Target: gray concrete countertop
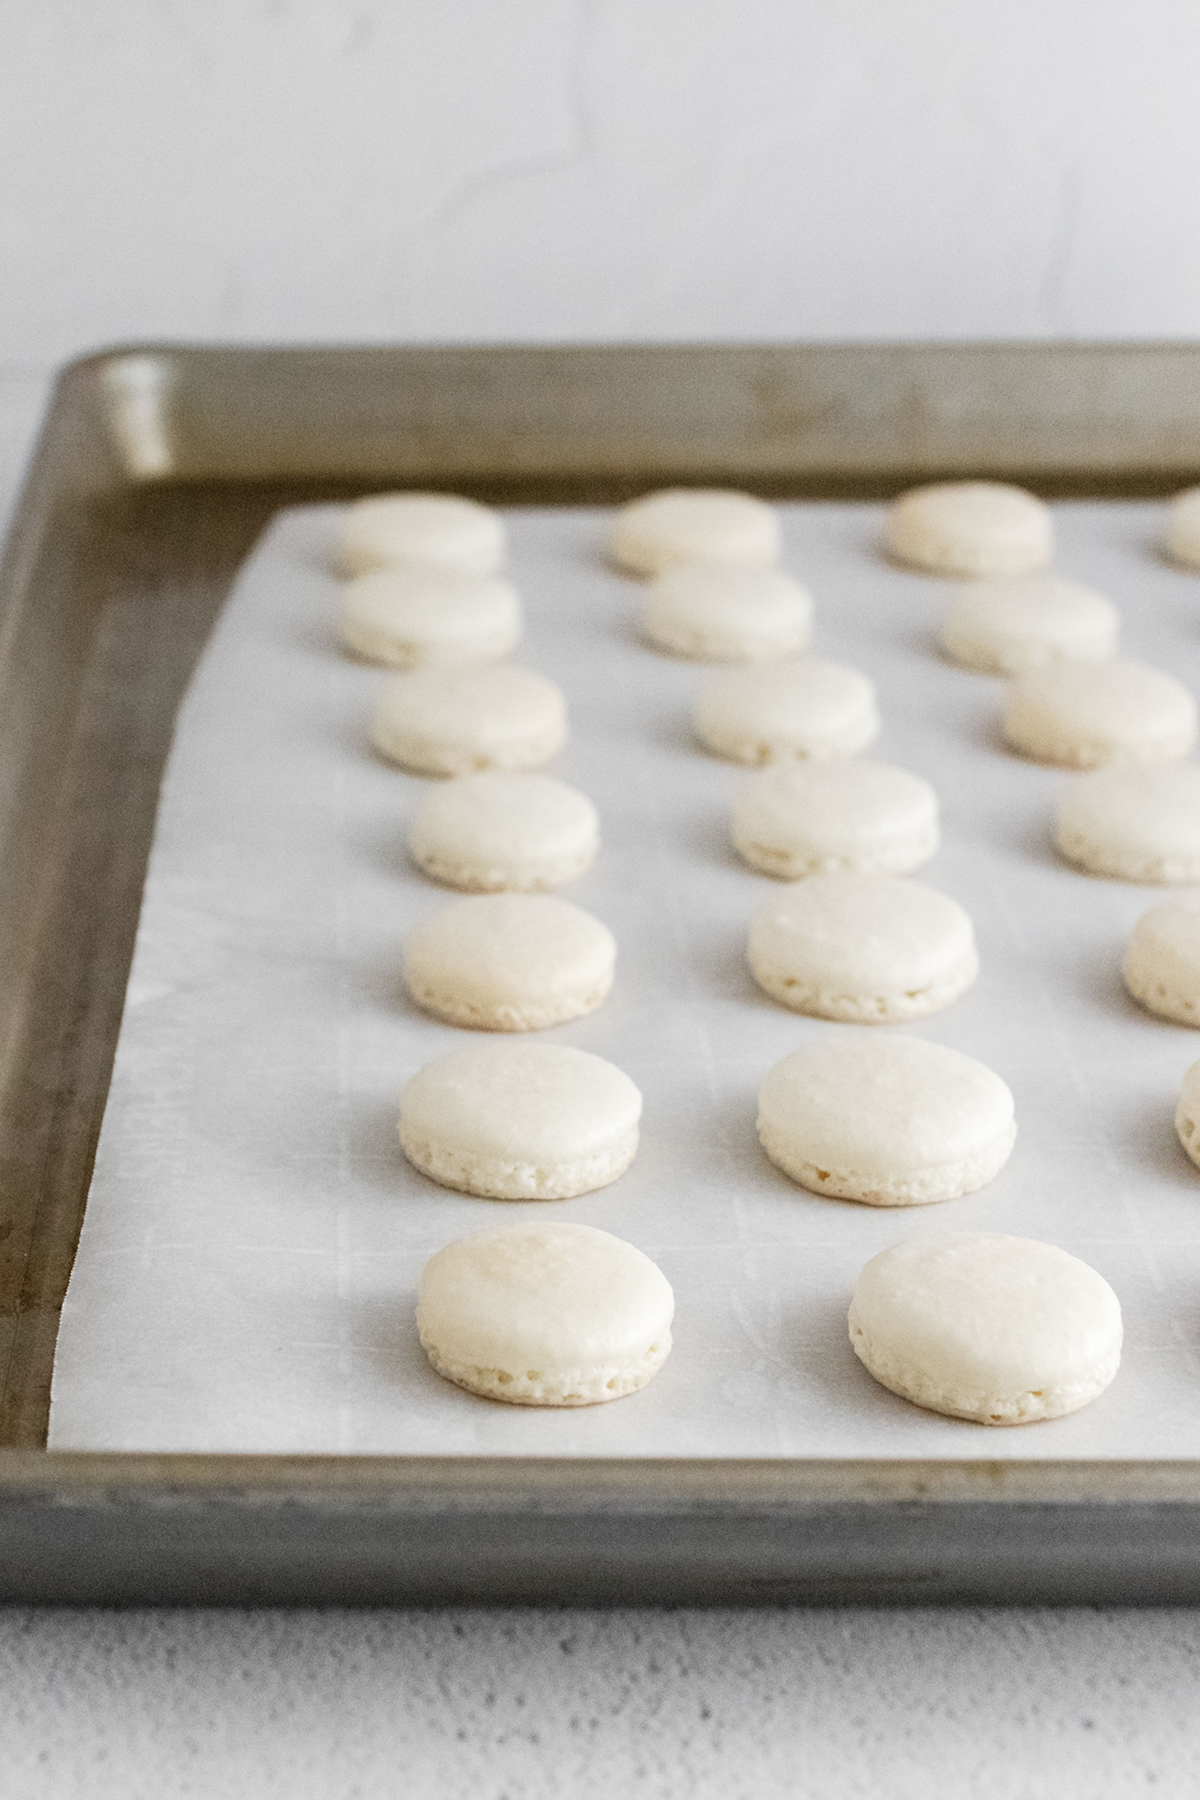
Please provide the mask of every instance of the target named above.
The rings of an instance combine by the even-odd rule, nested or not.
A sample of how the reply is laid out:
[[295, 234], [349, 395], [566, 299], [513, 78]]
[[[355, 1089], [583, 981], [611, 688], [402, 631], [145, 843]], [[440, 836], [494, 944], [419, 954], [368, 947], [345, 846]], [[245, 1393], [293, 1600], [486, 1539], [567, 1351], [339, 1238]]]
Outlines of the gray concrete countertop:
[[435, 1800], [866, 1800], [1102, 1800], [1152, 1791], [1182, 1797], [1200, 1789], [1200, 1734], [1197, 1730], [1200, 1618], [1196, 1612], [874, 1611], [835, 1612], [154, 1612], [0, 1612], [0, 1752], [8, 1791], [27, 1800], [313, 1800], [317, 1798]]

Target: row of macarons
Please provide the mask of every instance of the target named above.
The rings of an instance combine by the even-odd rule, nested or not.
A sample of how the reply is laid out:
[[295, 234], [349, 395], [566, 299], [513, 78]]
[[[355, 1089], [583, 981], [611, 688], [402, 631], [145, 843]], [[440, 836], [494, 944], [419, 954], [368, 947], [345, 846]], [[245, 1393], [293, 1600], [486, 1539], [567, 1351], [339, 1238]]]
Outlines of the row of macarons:
[[[1123, 1334], [1119, 1299], [1097, 1270], [1054, 1245], [1008, 1235], [951, 1231], [900, 1242], [872, 1258], [858, 1275], [848, 1316], [850, 1346], [882, 1386], [925, 1409], [990, 1425], [1015, 1425], [1072, 1413], [1101, 1393], [1117, 1373]], [[644, 1388], [671, 1352], [675, 1297], [663, 1272], [641, 1249], [589, 1225], [525, 1220], [457, 1239], [433, 1254], [419, 1279], [416, 1323], [421, 1343], [437, 1373], [484, 1398], [531, 1406], [588, 1406]], [[758, 1133], [765, 1152], [785, 1174], [812, 1192], [886, 1206], [914, 1205], [955, 1197], [984, 1185], [1006, 1162], [1017, 1134], [1011, 1092], [995, 1074], [968, 1056], [921, 1039], [858, 1034], [795, 1052], [770, 1069], [759, 1092]], [[491, 1199], [545, 1201], [595, 1191], [623, 1175], [636, 1154], [642, 1097], [627, 1075], [603, 1059], [562, 1045], [496, 1043], [469, 1046], [427, 1065], [410, 1079], [401, 1096], [400, 1141], [414, 1166], [444, 1185]], [[1200, 1064], [1185, 1083], [1178, 1128], [1190, 1154], [1200, 1096]]]
[[[1110, 600], [1077, 582], [1042, 572], [1053, 551], [1053, 524], [1049, 509], [1032, 495], [999, 483], [927, 485], [902, 496], [888, 513], [883, 544], [894, 561], [935, 574], [964, 578], [945, 619], [941, 643], [950, 657], [982, 672], [1015, 675], [1055, 662], [1106, 660], [1116, 652], [1120, 617]], [[501, 575], [507, 552], [505, 523], [495, 510], [458, 496], [410, 493], [372, 496], [351, 506], [344, 518], [336, 552], [339, 571], [351, 575], [345, 591], [341, 632], [349, 648], [372, 661], [403, 668], [479, 662], [507, 654], [521, 635], [519, 594]], [[653, 493], [617, 511], [608, 544], [613, 561], [626, 572], [648, 578], [641, 631], [656, 646], [696, 660], [749, 662], [796, 655], [810, 642], [813, 607], [808, 590], [777, 567], [782, 547], [778, 511], [750, 494], [698, 488]], [[1182, 496], [1173, 510], [1167, 540], [1178, 557], [1200, 563], [1200, 489]]]
[[[1030, 574], [1050, 566], [1054, 552], [1054, 518], [1046, 504], [1022, 488], [992, 480], [931, 483], [906, 491], [888, 508], [881, 545], [892, 561], [929, 573], [972, 580]], [[769, 503], [735, 490], [691, 487], [658, 490], [617, 509], [608, 546], [614, 563], [638, 576], [654, 577], [671, 568], [696, 563], [772, 568], [780, 563], [783, 545], [779, 513]], [[341, 570], [352, 578], [385, 567], [421, 566], [485, 576], [500, 572], [507, 560], [507, 533], [500, 513], [462, 496], [409, 492], [368, 496], [345, 510], [335, 550]], [[1171, 559], [1185, 567], [1200, 567], [1200, 486], [1176, 495], [1167, 514], [1162, 547]]]
[[[516, 1347], [511, 1339], [518, 1317], [528, 1318], [531, 1298], [544, 1298], [556, 1285], [543, 1280], [542, 1260], [547, 1253], [546, 1232], [541, 1232], [536, 1248], [526, 1243], [514, 1261], [513, 1231], [500, 1231], [448, 1246], [433, 1259], [422, 1279], [418, 1319], [421, 1335], [435, 1367], [461, 1384], [509, 1400], [523, 1399], [528, 1403], [561, 1404], [616, 1397], [617, 1392], [627, 1392], [650, 1377], [669, 1347], [669, 1316], [659, 1317], [652, 1335], [656, 1341], [640, 1349], [632, 1359], [637, 1368], [632, 1377], [627, 1367], [623, 1376], [605, 1365], [604, 1380], [597, 1389], [595, 1368], [587, 1379], [580, 1378], [579, 1357], [573, 1353], [566, 1358], [573, 1368], [570, 1385], [576, 1390], [566, 1394], [552, 1372], [555, 1366], [562, 1374], [563, 1329], [569, 1329], [570, 1321], [560, 1316], [553, 1324], [557, 1343], [527, 1344], [527, 1353], [510, 1354]], [[933, 1404], [936, 1410], [954, 1411], [965, 1416], [986, 1418], [993, 1422], [1013, 1422], [1018, 1419], [1073, 1409], [1101, 1387], [1115, 1369], [1115, 1354], [1109, 1357], [1112, 1366], [1097, 1387], [1094, 1368], [1082, 1385], [1075, 1379], [1064, 1382], [1062, 1370], [1048, 1367], [1032, 1370], [1027, 1391], [1015, 1403], [1010, 1393], [999, 1391], [999, 1387], [1011, 1388], [1011, 1367], [1006, 1369], [1002, 1381], [993, 1371], [993, 1378], [970, 1384], [979, 1390], [964, 1400], [962, 1346], [952, 1344], [953, 1330], [943, 1347], [953, 1367], [910, 1368], [905, 1376], [905, 1357], [911, 1363], [911, 1344], [889, 1342], [888, 1320], [871, 1318], [869, 1274], [876, 1264], [890, 1257], [912, 1262], [913, 1246], [899, 1246], [870, 1265], [859, 1285], [865, 1292], [856, 1294], [851, 1316], [851, 1338], [857, 1352], [885, 1384], [923, 1404]], [[1093, 1272], [1051, 1247], [1010, 1239], [973, 1239], [958, 1233], [942, 1247], [942, 1254], [954, 1263], [981, 1251], [985, 1260], [980, 1270], [983, 1292], [996, 1285], [999, 1264], [1016, 1257], [1018, 1264], [1030, 1258], [1037, 1262], [1058, 1260], [1055, 1272], [1073, 1292], [1063, 1295], [1069, 1309], [1084, 1294], [1094, 1310], [1097, 1305], [1110, 1321], [1116, 1319], [1116, 1346], [1119, 1353], [1119, 1310], [1110, 1291]], [[428, 1134], [411, 1128], [415, 1097], [407, 1088], [409, 1127], [406, 1133], [403, 1108], [401, 1129], [406, 1149], [420, 1167], [422, 1142], [428, 1148]], [[459, 1178], [448, 1181], [451, 1186], [469, 1185], [461, 1179], [464, 1155], [461, 1143], [456, 1151], [444, 1148], [440, 1176], [432, 1165], [425, 1170], [441, 1180], [456, 1170]], [[602, 1234], [590, 1233], [583, 1227], [559, 1227], [559, 1231], [571, 1234], [587, 1233], [590, 1239], [604, 1239], [620, 1262], [627, 1264], [631, 1257], [647, 1261], [630, 1246], [624, 1246]], [[487, 1270], [486, 1293], [476, 1293], [474, 1303], [464, 1308], [462, 1279], [468, 1264], [474, 1268], [476, 1280], [484, 1266]], [[1007, 1090], [991, 1072], [962, 1058], [986, 1091], [990, 1090], [994, 1104], [998, 1091], [1007, 1096]], [[499, 1327], [501, 1337], [508, 1333], [507, 1349], [495, 1338], [485, 1348], [477, 1340], [481, 1319]], [[410, 1088], [419, 1083], [438, 1089], [444, 1065], [432, 1064], [415, 1076]], [[839, 1179], [836, 1171], [820, 1169], [813, 1163], [811, 1175], [817, 1191], [837, 1191], [828, 1184]], [[585, 1285], [595, 1294], [594, 1270], [591, 1266], [597, 1245], [590, 1242], [580, 1246], [587, 1271]], [[446, 1277], [450, 1277], [449, 1314], [458, 1321], [460, 1340], [455, 1345], [444, 1303], [439, 1308], [438, 1298], [446, 1302]], [[918, 1056], [928, 1051], [937, 1054], [939, 1047], [892, 1039], [895, 1051], [885, 1051], [885, 1055], [903, 1054], [902, 1042], [911, 1043]], [[550, 1369], [515, 1371], [501, 1365], [512, 1363], [518, 1365], [536, 1355], [537, 1361], [551, 1365]], [[519, 1304], [512, 1295], [505, 1305], [502, 1289], [514, 1279], [526, 1290]], [[473, 1098], [469, 1113], [479, 1122], [479, 1082], [475, 1078], [467, 1084]], [[1009, 1095], [1007, 1129], [1007, 1143], [1000, 1158], [1001, 1163], [1011, 1145], [1012, 1126], [1011, 1099]], [[513, 1054], [509, 1046], [487, 1047], [486, 1055]], [[529, 1046], [522, 1049], [554, 1055], [557, 1047]], [[464, 1090], [451, 1079], [450, 1088], [460, 1104]], [[613, 1325], [623, 1309], [614, 1304], [608, 1324]], [[462, 1329], [477, 1335], [470, 1344], [461, 1340]], [[609, 1065], [603, 1065], [619, 1082], [628, 1080]], [[940, 1198], [946, 1195], [932, 1192], [911, 1198]], [[862, 1191], [860, 1170], [859, 1192], [846, 1197], [869, 1197]], [[883, 1310], [895, 1312], [894, 1295]], [[889, 1274], [883, 1283], [889, 1292], [894, 1284]], [[996, 1145], [993, 1141], [990, 1150], [995, 1172]], [[635, 1333], [636, 1343], [641, 1343], [646, 1333]], [[1112, 1352], [1112, 1329], [1108, 1330], [1109, 1348]], [[769, 1105], [763, 1113], [764, 1122], [770, 1117]], [[774, 1158], [786, 1167], [782, 1153]], [[771, 1125], [764, 1123], [765, 1133], [770, 1136]], [[945, 1306], [936, 1309], [945, 1320]], [[921, 1279], [928, 1286], [928, 1270]], [[663, 1281], [659, 1275], [659, 1303]], [[583, 1054], [558, 1051], [559, 1055]], [[1035, 1393], [1033, 1386], [1035, 1377], [1039, 1385]], [[827, 1153], [823, 1160], [836, 1160]], [[874, 1179], [878, 1189], [879, 1179], [877, 1172]], [[476, 1159], [467, 1155], [467, 1163]], [[775, 1138], [776, 1151], [781, 1145]], [[945, 1130], [938, 1134], [945, 1140]]]

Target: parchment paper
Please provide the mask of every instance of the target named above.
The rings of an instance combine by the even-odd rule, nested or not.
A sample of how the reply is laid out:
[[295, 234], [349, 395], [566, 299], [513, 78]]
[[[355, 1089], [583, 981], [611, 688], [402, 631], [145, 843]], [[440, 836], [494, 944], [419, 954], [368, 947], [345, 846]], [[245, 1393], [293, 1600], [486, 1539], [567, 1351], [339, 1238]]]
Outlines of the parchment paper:
[[[1175, 1143], [1172, 1108], [1200, 1034], [1151, 1019], [1124, 996], [1117, 968], [1125, 933], [1160, 892], [1086, 878], [1056, 860], [1049, 838], [1055, 799], [1070, 778], [1006, 755], [998, 741], [999, 684], [947, 666], [933, 646], [946, 588], [885, 566], [874, 551], [880, 513], [868, 505], [785, 506], [787, 565], [811, 584], [818, 610], [816, 650], [864, 668], [877, 681], [886, 728], [875, 753], [932, 779], [943, 799], [944, 847], [920, 877], [959, 899], [974, 916], [984, 973], [968, 996], [913, 1031], [984, 1059], [1015, 1089], [1020, 1135], [1009, 1167], [980, 1194], [926, 1209], [880, 1210], [806, 1195], [765, 1161], [754, 1134], [756, 1087], [778, 1057], [846, 1028], [793, 1016], [758, 992], [743, 962], [746, 920], [775, 885], [741, 866], [727, 843], [727, 807], [744, 773], [701, 752], [688, 733], [689, 702], [707, 671], [652, 653], [634, 635], [640, 590], [604, 567], [602, 512], [513, 512], [513, 567], [529, 617], [518, 658], [558, 680], [571, 702], [572, 741], [551, 767], [600, 806], [605, 846], [593, 871], [566, 892], [614, 929], [620, 952], [615, 993], [597, 1014], [544, 1035], [616, 1061], [645, 1092], [643, 1143], [633, 1169], [615, 1187], [571, 1202], [504, 1205], [442, 1191], [405, 1164], [395, 1139], [396, 1094], [413, 1070], [466, 1039], [411, 1008], [398, 981], [400, 943], [411, 926], [453, 899], [406, 862], [405, 828], [424, 786], [371, 756], [366, 726], [386, 674], [346, 660], [333, 637], [339, 594], [326, 565], [337, 513], [310, 508], [279, 516], [245, 568], [185, 703], [167, 775], [111, 1094], [58, 1349], [50, 1438], [55, 1448], [633, 1455], [1116, 1457], [1200, 1455], [1200, 1176]], [[844, 1315], [856, 1273], [873, 1252], [905, 1237], [949, 1228], [1007, 1231], [1057, 1242], [1099, 1269], [1120, 1294], [1128, 1330], [1123, 1370], [1104, 1398], [1066, 1421], [997, 1432], [925, 1414], [876, 1386], [849, 1350]], [[462, 1394], [428, 1369], [413, 1328], [414, 1285], [426, 1257], [452, 1237], [532, 1216], [590, 1222], [638, 1244], [663, 1267], [678, 1297], [675, 1353], [643, 1394], [585, 1411], [520, 1410]], [[1200, 687], [1200, 582], [1153, 557], [1157, 508], [1093, 503], [1058, 507], [1061, 570], [1108, 590], [1125, 612], [1125, 648]]]

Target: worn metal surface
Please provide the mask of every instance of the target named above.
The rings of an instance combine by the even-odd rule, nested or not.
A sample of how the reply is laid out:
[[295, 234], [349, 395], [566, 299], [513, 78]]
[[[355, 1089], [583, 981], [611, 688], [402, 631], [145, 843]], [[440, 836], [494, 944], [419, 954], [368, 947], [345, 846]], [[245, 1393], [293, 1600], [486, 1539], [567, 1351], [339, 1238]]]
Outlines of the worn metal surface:
[[430, 484], [512, 500], [607, 499], [667, 480], [719, 480], [787, 496], [884, 494], [933, 475], [1003, 475], [1049, 493], [1151, 494], [1200, 480], [1200, 349], [1163, 347], [750, 347], [253, 351], [145, 348], [89, 359], [62, 377], [0, 570], [0, 1332], [0, 1576], [0, 1598], [114, 1601], [947, 1599], [1185, 1601], [1200, 1600], [1200, 1466], [1188, 1464], [487, 1463], [409, 1459], [83, 1457], [42, 1453], [54, 1338], [77, 1236], [113, 1056], [163, 762], [186, 681], [242, 558], [278, 506], [380, 486]]

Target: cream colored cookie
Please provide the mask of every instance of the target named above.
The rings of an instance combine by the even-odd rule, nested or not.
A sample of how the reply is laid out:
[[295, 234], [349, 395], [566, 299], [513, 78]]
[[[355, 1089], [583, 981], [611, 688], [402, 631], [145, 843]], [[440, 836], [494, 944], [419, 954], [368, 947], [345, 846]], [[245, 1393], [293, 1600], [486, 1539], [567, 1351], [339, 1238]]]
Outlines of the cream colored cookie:
[[1119, 1304], [1109, 1284], [1086, 1264], [1055, 1246], [1028, 1239], [994, 1234], [948, 1233], [916, 1237], [874, 1256], [860, 1273], [849, 1312], [850, 1339], [856, 1354], [882, 1386], [926, 1409], [988, 1425], [1017, 1425], [1069, 1414], [1096, 1398], [1113, 1380], [1120, 1362], [1123, 1329]]
[[771, 666], [732, 670], [715, 677], [703, 688], [695, 704], [694, 723], [698, 736], [716, 755], [751, 765], [851, 755], [866, 748], [879, 733], [880, 723], [873, 686], [867, 677], [854, 669], [808, 657]]
[[642, 634], [657, 647], [694, 660], [741, 663], [766, 661], [792, 656], [806, 648], [812, 635], [812, 601], [807, 591], [792, 577], [779, 570], [755, 570], [720, 564], [695, 564], [670, 569], [649, 584], [642, 622]]
[[780, 1061], [767, 1075], [759, 1094], [758, 1135], [766, 1153], [788, 1176], [813, 1192], [880, 1206], [903, 1206], [942, 1201], [976, 1191], [994, 1178], [1010, 1157], [1016, 1134], [1013, 1097], [1005, 1083], [984, 1065], [952, 1049], [906, 1036], [852, 1036], [800, 1050]]
[[1189, 568], [1200, 567], [1200, 487], [1192, 487], [1176, 495], [1171, 504], [1167, 522], [1166, 548], [1169, 555], [1177, 562]]
[[385, 691], [374, 720], [371, 739], [382, 755], [410, 770], [429, 775], [459, 775], [486, 770], [514, 770], [538, 767], [560, 750], [567, 737], [565, 697], [553, 683], [534, 672], [504, 663], [481, 668], [420, 670], [397, 677]]
[[1169, 761], [1184, 757], [1196, 742], [1197, 708], [1192, 694], [1171, 676], [1136, 662], [1115, 659], [1097, 664], [1065, 664], [1028, 674], [1010, 684], [1004, 712], [1004, 735], [1011, 746], [1032, 760], [1063, 767], [1084, 768]]
[[540, 1030], [590, 1012], [601, 1006], [612, 985], [617, 948], [610, 932], [589, 913], [551, 895], [493, 894], [455, 901], [411, 932], [404, 948], [404, 974], [408, 990], [419, 1007], [453, 1024], [479, 1030], [512, 1031]]
[[491, 660], [508, 652], [520, 638], [522, 609], [515, 589], [500, 577], [472, 575], [438, 568], [394, 567], [374, 570], [351, 580], [344, 591], [340, 633], [346, 647], [366, 660], [399, 668], [460, 665]]
[[1180, 1141], [1189, 1158], [1200, 1167], [1200, 1062], [1192, 1064], [1185, 1073], [1175, 1117], [1176, 1130]]
[[549, 1200], [574, 1196], [605, 1187], [625, 1172], [636, 1154], [642, 1098], [633, 1081], [610, 1062], [570, 1047], [535, 1043], [493, 1042], [468, 1046], [423, 1067], [405, 1086], [400, 1097], [399, 1137], [406, 1156], [422, 1172], [446, 1187], [498, 1200]]
[[1200, 882], [1200, 767], [1188, 762], [1144, 767], [1103, 769], [1076, 779], [1059, 805], [1056, 842], [1064, 856], [1093, 874], [1138, 882], [1163, 884]]
[[938, 802], [934, 790], [918, 776], [867, 758], [827, 760], [769, 768], [749, 778], [737, 795], [733, 806], [732, 833], [736, 848], [752, 867], [781, 879], [796, 880], [827, 872], [907, 874], [932, 857], [938, 843]]
[[1120, 619], [1116, 608], [1104, 597], [1081, 584], [1050, 575], [986, 580], [966, 585], [955, 594], [942, 628], [942, 646], [950, 657], [963, 666], [982, 673], [1011, 676], [1060, 663], [1103, 661], [1116, 653]]
[[587, 1225], [559, 1222], [505, 1226], [448, 1244], [428, 1261], [420, 1278], [416, 1317], [421, 1343], [436, 1373], [471, 1392], [506, 1403], [533, 1406], [584, 1406], [616, 1399], [642, 1388], [659, 1370], [670, 1351], [674, 1302], [670, 1285], [655, 1264], [632, 1245]]
[[410, 827], [409, 848], [416, 863], [435, 879], [455, 888], [479, 892], [545, 892], [577, 879], [593, 862], [599, 843], [599, 817], [590, 799], [561, 781], [534, 774], [485, 773], [461, 777], [428, 790]]
[[979, 966], [971, 920], [958, 903], [916, 881], [887, 876], [845, 873], [816, 876], [768, 903], [751, 923], [748, 952], [752, 973], [767, 993], [794, 1011], [863, 1025], [913, 1020], [943, 1009], [957, 999], [977, 977]]
[[1146, 1009], [1162, 1017], [1190, 1026], [1200, 1026], [1200, 901], [1172, 901], [1153, 908], [1138, 921], [1128, 939], [1121, 970], [1129, 993]]
[[966, 577], [1017, 576], [1043, 568], [1053, 554], [1053, 526], [1051, 512], [1042, 502], [1021, 488], [996, 482], [970, 481], [922, 486], [903, 493], [890, 509], [885, 525], [885, 545], [891, 556], [904, 564], [936, 574]]
[[491, 575], [503, 566], [506, 550], [506, 535], [503, 520], [495, 510], [459, 496], [422, 492], [372, 495], [351, 505], [344, 514], [338, 541], [338, 561], [344, 572], [355, 577], [377, 568], [399, 565], [431, 566], [468, 574]]
[[622, 507], [615, 518], [611, 552], [617, 564], [638, 575], [652, 576], [679, 565], [712, 562], [767, 569], [779, 561], [781, 542], [780, 522], [773, 508], [755, 497], [733, 490], [677, 488], [654, 492]]

